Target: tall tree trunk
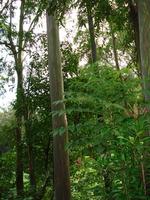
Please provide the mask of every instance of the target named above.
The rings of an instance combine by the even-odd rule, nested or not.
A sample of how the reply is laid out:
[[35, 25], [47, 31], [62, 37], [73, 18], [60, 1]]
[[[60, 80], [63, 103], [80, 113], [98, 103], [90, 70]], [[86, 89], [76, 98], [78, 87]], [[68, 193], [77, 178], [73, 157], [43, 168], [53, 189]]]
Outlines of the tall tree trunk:
[[[27, 145], [28, 155], [29, 170], [30, 186], [30, 191], [31, 195], [34, 195], [36, 191], [36, 179], [35, 175], [34, 158], [34, 154], [33, 141], [32, 124], [32, 113], [30, 112], [29, 105], [30, 104], [25, 96], [24, 101], [24, 118], [25, 132]], [[32, 75], [33, 70], [31, 69], [29, 77], [29, 80], [27, 92], [27, 96], [29, 95], [30, 89], [30, 82]]]
[[18, 44], [18, 53], [16, 57], [16, 64], [15, 62], [17, 75], [18, 80], [17, 85], [17, 90], [16, 109], [16, 119], [17, 123], [16, 134], [16, 185], [17, 195], [19, 196], [23, 194], [23, 154], [22, 135], [22, 124], [23, 110], [24, 100], [23, 102], [24, 97], [23, 80], [23, 67], [22, 58], [23, 34], [23, 29], [24, 11], [24, 4], [25, 4], [24, 0], [21, 1], [20, 12], [19, 25]]
[[149, 0], [144, 0], [142, 1], [138, 1], [139, 20], [140, 41], [140, 46], [141, 64], [142, 74], [144, 85], [144, 93], [145, 99], [149, 104], [150, 100], [150, 63], [150, 22], [150, 4]]
[[16, 107], [16, 125], [17, 123], [16, 132], [16, 185], [17, 195], [20, 196], [23, 194], [23, 153], [22, 136], [22, 94], [23, 90], [22, 85], [22, 71], [20, 71], [16, 74], [18, 74], [17, 94]]
[[[143, 82], [144, 95], [147, 106], [147, 109], [149, 113], [150, 111], [150, 22], [150, 1], [148, 0], [139, 0], [137, 1], [138, 5], [139, 21], [140, 42], [140, 46], [141, 64], [141, 68], [142, 72]], [[150, 197], [150, 152], [149, 147], [150, 143], [146, 141], [145, 146], [146, 152], [144, 156], [144, 162], [145, 176], [146, 192], [148, 197]], [[144, 134], [149, 137], [150, 135], [150, 131], [148, 131]]]
[[[132, 26], [134, 33], [135, 48], [136, 58], [137, 70], [139, 78], [142, 78], [142, 72], [141, 63], [140, 46], [140, 39], [139, 26], [138, 11], [137, 4], [133, 3], [133, 1], [129, 0], [127, 0], [129, 8], [129, 20]], [[144, 192], [146, 195], [146, 188], [145, 173], [145, 169], [143, 163], [143, 162], [142, 160], [140, 165], [141, 173], [140, 171], [141, 177], [141, 181], [143, 185]], [[144, 88], [142, 83], [141, 82], [141, 86], [144, 92]]]
[[28, 154], [29, 164], [29, 168], [30, 182], [30, 188], [32, 194], [33, 192], [33, 195], [36, 191], [36, 181], [35, 177], [34, 162], [33, 150], [32, 139], [30, 138], [29, 137], [30, 141], [28, 144]]
[[96, 46], [95, 37], [94, 26], [93, 19], [91, 11], [91, 8], [89, 3], [86, 4], [87, 11], [88, 25], [89, 26], [90, 40], [91, 49], [92, 61], [93, 63], [97, 61], [97, 55]]
[[135, 47], [137, 62], [138, 70], [137, 68], [138, 72], [138, 73], [140, 76], [140, 78], [142, 73], [141, 70], [141, 63], [140, 48], [139, 27], [138, 12], [137, 5], [135, 4], [130, 0], [128, 0], [129, 12], [129, 19], [132, 25], [134, 33]]
[[[67, 150], [65, 149], [65, 145], [67, 142], [68, 138], [67, 125], [67, 120], [65, 112], [64, 114], [52, 116], [52, 126], [54, 131], [55, 131], [61, 128], [64, 130], [64, 133], [55, 135], [53, 139], [53, 145], [54, 167], [54, 179], [55, 199], [58, 200], [70, 200], [71, 198], [70, 186], [69, 169], [69, 158]], [[63, 95], [64, 91], [63, 84], [63, 78], [62, 74], [61, 63], [59, 41], [59, 35], [58, 26], [55, 17], [47, 13], [47, 23], [48, 45], [48, 60], [49, 64], [50, 82], [51, 105], [52, 112], [58, 112], [63, 110], [64, 111], [65, 110], [65, 106], [63, 101], [64, 97]], [[54, 103], [59, 100], [59, 103]]]
[[30, 186], [30, 191], [32, 195], [33, 193], [33, 196], [36, 191], [36, 181], [35, 174], [34, 161], [33, 148], [33, 144], [32, 146], [33, 140], [31, 126], [31, 117], [29, 117], [29, 114], [27, 108], [26, 110], [26, 115], [24, 115], [25, 123], [25, 131], [27, 143], [28, 149], [28, 154], [29, 170]]
[[112, 39], [113, 55], [114, 53], [115, 65], [117, 70], [120, 71], [119, 62], [118, 58], [118, 54], [116, 46], [116, 40], [113, 29], [111, 24], [110, 23], [110, 28]]

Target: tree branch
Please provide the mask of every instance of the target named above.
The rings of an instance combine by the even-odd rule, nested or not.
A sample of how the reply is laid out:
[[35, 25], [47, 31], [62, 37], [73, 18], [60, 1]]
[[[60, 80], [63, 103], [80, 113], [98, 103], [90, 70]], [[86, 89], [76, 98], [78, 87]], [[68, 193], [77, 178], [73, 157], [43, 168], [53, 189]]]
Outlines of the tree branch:
[[0, 16], [2, 16], [3, 11], [8, 8], [10, 4], [9, 5], [9, 0], [7, 0], [7, 1], [4, 6], [0, 11]]
[[[33, 30], [35, 27], [37, 23], [39, 18], [42, 14], [43, 11], [41, 11], [41, 7], [40, 4], [36, 15], [32, 21], [27, 32], [29, 32], [33, 31]], [[26, 37], [24, 42], [23, 49], [25, 47], [27, 42], [28, 42], [28, 40]]]

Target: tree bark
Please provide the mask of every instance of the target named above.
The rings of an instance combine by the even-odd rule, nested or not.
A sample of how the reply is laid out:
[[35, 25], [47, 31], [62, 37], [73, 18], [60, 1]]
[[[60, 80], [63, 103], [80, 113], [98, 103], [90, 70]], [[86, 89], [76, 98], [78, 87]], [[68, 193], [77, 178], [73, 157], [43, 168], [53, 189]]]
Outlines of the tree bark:
[[[139, 19], [139, 23], [140, 43], [140, 48], [141, 62], [141, 66], [143, 82], [144, 95], [147, 108], [147, 111], [150, 112], [150, 22], [150, 1], [148, 0], [138, 0], [137, 3], [138, 7]], [[145, 142], [145, 146], [144, 163], [145, 176], [146, 192], [147, 196], [150, 197], [150, 167], [149, 162], [150, 164], [150, 152], [149, 147], [150, 143], [149, 142]], [[150, 135], [150, 131], [146, 131], [148, 132], [145, 132], [145, 135], [149, 137]]]
[[17, 91], [16, 110], [16, 143], [16, 185], [17, 195], [20, 196], [23, 194], [23, 153], [22, 136], [22, 90], [23, 92], [22, 83], [22, 72], [18, 73], [17, 73], [18, 78]]
[[25, 131], [27, 143], [28, 149], [28, 155], [29, 169], [30, 185], [30, 190], [31, 194], [35, 195], [34, 194], [36, 191], [36, 180], [35, 173], [34, 162], [33, 147], [33, 140], [31, 126], [31, 117], [28, 117], [29, 115], [28, 109], [26, 109], [26, 113], [24, 113], [25, 127]]
[[23, 34], [23, 27], [24, 13], [24, 9], [25, 1], [23, 0], [21, 1], [20, 12], [19, 24], [18, 43], [18, 49], [17, 56], [14, 55], [15, 59], [15, 67], [17, 74], [18, 81], [17, 84], [17, 89], [16, 108], [16, 119], [17, 123], [16, 132], [16, 185], [17, 195], [20, 196], [23, 194], [23, 186], [24, 188], [23, 181], [23, 154], [22, 135], [22, 128], [23, 112], [24, 98], [23, 79], [23, 63], [22, 58]]
[[87, 10], [88, 25], [89, 26], [90, 40], [91, 49], [92, 61], [94, 64], [97, 60], [97, 53], [96, 48], [95, 35], [94, 26], [93, 19], [91, 11], [91, 8], [89, 4], [87, 2], [86, 6]]
[[20, 196], [23, 194], [23, 162], [22, 158], [23, 158], [22, 154], [23, 154], [22, 146], [21, 131], [21, 126], [20, 128], [21, 123], [21, 119], [18, 117], [17, 116], [17, 121], [16, 136], [16, 185], [17, 195]]
[[141, 70], [141, 63], [140, 48], [140, 43], [139, 28], [138, 12], [137, 6], [136, 4], [132, 4], [134, 3], [130, 0], [128, 0], [129, 12], [129, 20], [131, 23], [133, 28], [134, 34], [135, 47], [136, 55], [137, 60], [136, 60], [138, 68], [137, 71], [138, 69], [138, 73], [140, 76], [140, 78], [142, 73]]
[[144, 93], [145, 99], [149, 104], [150, 98], [150, 61], [150, 22], [150, 4], [149, 0], [142, 0], [144, 1], [139, 0], [138, 3], [139, 21], [140, 40], [140, 48], [141, 62], [141, 66], [142, 74], [144, 85]]
[[116, 40], [113, 30], [112, 26], [110, 23], [110, 28], [112, 39], [113, 55], [114, 53], [115, 65], [117, 70], [120, 71], [119, 62], [118, 58], [118, 54], [116, 46]]
[[[70, 200], [71, 198], [70, 186], [69, 171], [69, 156], [67, 150], [65, 149], [65, 145], [68, 141], [67, 122], [66, 114], [64, 113], [60, 115], [58, 115], [52, 116], [52, 126], [54, 131], [59, 129], [62, 128], [64, 129], [64, 133], [60, 135], [55, 135], [53, 139], [53, 145], [54, 167], [54, 183], [55, 195], [54, 195], [56, 200]], [[49, 64], [50, 82], [51, 105], [51, 107], [52, 112], [58, 112], [63, 110], [64, 111], [65, 110], [65, 106], [63, 101], [64, 97], [63, 95], [64, 91], [63, 84], [63, 78], [62, 74], [61, 63], [59, 41], [59, 35], [58, 26], [55, 17], [47, 13], [47, 23], [48, 45], [48, 60]], [[57, 104], [54, 102], [59, 101]]]

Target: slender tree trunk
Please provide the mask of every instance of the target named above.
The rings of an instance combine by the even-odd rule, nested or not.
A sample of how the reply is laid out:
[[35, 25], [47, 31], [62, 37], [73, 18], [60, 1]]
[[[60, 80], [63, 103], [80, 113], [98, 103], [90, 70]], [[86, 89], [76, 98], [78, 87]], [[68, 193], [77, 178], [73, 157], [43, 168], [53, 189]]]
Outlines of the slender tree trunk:
[[[150, 111], [150, 1], [148, 0], [139, 0], [137, 1], [138, 5], [139, 21], [140, 43], [140, 48], [141, 62], [141, 66], [143, 81], [143, 85], [145, 101], [147, 105], [147, 109], [149, 113]], [[145, 176], [146, 192], [148, 197], [150, 197], [150, 152], [149, 148], [150, 144], [149, 142], [145, 142], [145, 149], [144, 162]], [[150, 131], [148, 131], [144, 134], [149, 137], [150, 135]]]
[[91, 51], [92, 57], [92, 61], [93, 63], [97, 61], [97, 55], [96, 46], [95, 37], [94, 26], [93, 19], [91, 11], [91, 8], [89, 4], [88, 3], [86, 4], [87, 12], [88, 24], [89, 28], [90, 38]]
[[[8, 6], [8, 10], [10, 7], [9, 18], [9, 25], [8, 32], [7, 36], [6, 36], [9, 42], [9, 46], [6, 41], [5, 46], [11, 50], [14, 57], [15, 63], [15, 68], [17, 75], [17, 80], [18, 78], [17, 84], [17, 88], [16, 103], [15, 107], [16, 113], [15, 111], [16, 121], [16, 187], [17, 195], [20, 196], [23, 194], [23, 151], [22, 136], [23, 116], [25, 119], [24, 111], [25, 113], [25, 100], [24, 96], [23, 77], [23, 61], [22, 57], [24, 49], [26, 46], [27, 41], [24, 36], [24, 32], [23, 28], [25, 16], [25, 5], [26, 1], [24, 0], [20, 0], [20, 15], [18, 20], [19, 28], [18, 32], [17, 37], [13, 35], [13, 24], [12, 22], [14, 17], [13, 6], [13, 1], [8, 1], [1, 11], [0, 10], [1, 14]], [[33, 175], [33, 153], [31, 141], [28, 146], [29, 158], [29, 165], [31, 181], [31, 185], [33, 185], [34, 180]], [[36, 24], [35, 19], [36, 19], [35, 17], [30, 25], [30, 31], [32, 31], [35, 24]], [[16, 41], [17, 39], [17, 45], [15, 45]], [[7, 22], [8, 24], [8, 19]]]
[[[50, 154], [50, 149], [51, 151], [50, 147], [52, 140], [51, 136], [50, 138], [49, 136], [46, 146], [44, 153], [45, 151], [45, 171], [49, 170], [48, 169], [49, 158]], [[53, 163], [53, 160], [51, 160], [52, 162], [50, 163]]]
[[17, 195], [19, 196], [23, 194], [23, 164], [22, 157], [23, 159], [22, 152], [23, 154], [22, 146], [21, 131], [21, 121], [20, 117], [17, 117], [17, 121], [16, 136], [16, 183]]
[[116, 46], [116, 39], [114, 34], [113, 29], [110, 23], [110, 28], [112, 39], [112, 44], [114, 57], [115, 61], [116, 68], [119, 72], [120, 70], [118, 57], [118, 54]]
[[34, 161], [33, 148], [33, 144], [32, 146], [33, 140], [31, 126], [31, 121], [30, 116], [28, 119], [28, 111], [26, 111], [26, 115], [24, 115], [25, 123], [25, 131], [27, 143], [28, 149], [28, 155], [29, 169], [30, 185], [30, 191], [32, 195], [33, 193], [33, 196], [36, 191], [36, 181], [35, 174]]
[[16, 155], [17, 159], [16, 164], [16, 184], [17, 194], [20, 195], [23, 193], [23, 152], [22, 137], [22, 133], [23, 117], [25, 121], [25, 130], [27, 138], [28, 151], [29, 167], [30, 184], [31, 190], [33, 193], [35, 191], [36, 185], [34, 170], [33, 160], [33, 150], [31, 133], [28, 116], [28, 112], [26, 106], [26, 100], [24, 95], [23, 78], [23, 49], [24, 43], [23, 45], [24, 36], [24, 32], [23, 27], [24, 21], [25, 1], [26, 0], [21, 0], [20, 13], [19, 24], [18, 45], [18, 50], [16, 59], [16, 67], [18, 82], [17, 88], [17, 92], [16, 117], [17, 122], [16, 141]]
[[23, 153], [22, 136], [22, 107], [21, 103], [22, 95], [22, 72], [18, 73], [18, 78], [17, 91], [17, 95], [16, 112], [16, 125], [17, 123], [16, 132], [16, 185], [17, 195], [20, 196], [23, 194]]
[[136, 4], [132, 4], [134, 3], [130, 0], [128, 0], [129, 10], [129, 15], [130, 21], [132, 25], [134, 33], [135, 47], [136, 55], [137, 59], [138, 73], [140, 76], [140, 78], [142, 73], [141, 70], [141, 63], [140, 48], [140, 43], [139, 28], [138, 12], [137, 6]]
[[[138, 11], [137, 4], [135, 4], [130, 0], [128, 0], [129, 12], [129, 19], [133, 28], [134, 34], [135, 47], [136, 57], [137, 69], [139, 78], [142, 78], [142, 72], [141, 63], [140, 46], [140, 39], [139, 26]], [[143, 161], [141, 161], [140, 166], [141, 181], [143, 185], [144, 192], [145, 196], [147, 192], [146, 193], [146, 188], [145, 173], [145, 169], [143, 163]], [[144, 88], [142, 83], [141, 82], [141, 86], [144, 92]]]
[[31, 141], [32, 141], [32, 139], [28, 145], [28, 153], [29, 163], [29, 167], [30, 181], [31, 192], [34, 194], [35, 191], [36, 193], [36, 184], [35, 173], [34, 166], [33, 151], [33, 147]]
[[[36, 180], [35, 173], [34, 160], [35, 162], [34, 157], [34, 153], [33, 142], [32, 125], [32, 114], [29, 109], [29, 103], [26, 97], [24, 99], [24, 117], [25, 131], [27, 146], [28, 154], [29, 170], [30, 186], [30, 191], [31, 195], [34, 195], [36, 191]], [[33, 70], [31, 69], [29, 77], [29, 80], [27, 92], [27, 96], [29, 95], [30, 89], [30, 82], [32, 75]]]
[[23, 194], [23, 154], [22, 135], [22, 128], [23, 112], [24, 108], [23, 110], [24, 100], [23, 102], [24, 97], [23, 80], [23, 70], [22, 55], [23, 37], [23, 29], [24, 11], [24, 4], [25, 4], [24, 0], [21, 1], [20, 12], [19, 25], [18, 44], [18, 52], [16, 57], [15, 55], [15, 62], [18, 81], [17, 84], [17, 90], [16, 109], [16, 119], [17, 123], [16, 132], [16, 185], [17, 195], [20, 196]]
[[[69, 171], [69, 158], [67, 150], [65, 149], [65, 145], [68, 141], [67, 122], [66, 114], [64, 112], [64, 114], [52, 116], [52, 124], [53, 130], [57, 130], [58, 129], [63, 128], [64, 132], [60, 135], [55, 135], [53, 139], [53, 145], [54, 167], [54, 178], [55, 198], [57, 200], [70, 200], [71, 198], [70, 186]], [[61, 65], [60, 53], [59, 40], [59, 36], [58, 25], [57, 25], [55, 17], [51, 15], [51, 17], [47, 12], [47, 23], [48, 45], [48, 59], [49, 63], [50, 81], [51, 106], [52, 112], [65, 110], [65, 106], [63, 102], [64, 97], [63, 95], [64, 91], [63, 84], [63, 79]], [[56, 101], [59, 101], [59, 103], [55, 104]]]

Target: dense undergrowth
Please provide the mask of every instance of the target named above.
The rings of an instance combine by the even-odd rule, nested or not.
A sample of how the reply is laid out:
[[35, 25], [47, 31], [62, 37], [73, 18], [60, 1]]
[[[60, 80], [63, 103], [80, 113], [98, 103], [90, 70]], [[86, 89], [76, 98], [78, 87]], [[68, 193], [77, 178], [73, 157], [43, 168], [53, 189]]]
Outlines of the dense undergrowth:
[[[143, 160], [146, 149], [144, 144], [149, 140], [143, 135], [149, 128], [148, 115], [143, 102], [141, 87], [141, 82], [137, 76], [130, 70], [126, 68], [118, 71], [110, 66], [104, 66], [100, 64], [87, 66], [80, 70], [76, 76], [70, 77], [65, 79], [65, 94], [66, 110], [68, 118], [69, 142], [65, 147], [69, 150], [70, 158], [71, 183], [72, 191], [72, 196], [74, 200], [103, 200], [107, 199], [122, 200], [131, 200], [146, 199], [144, 192], [144, 165]], [[34, 113], [32, 120], [31, 118], [33, 136], [32, 141], [34, 150], [35, 170], [38, 192], [45, 183], [45, 178], [49, 177], [48, 182], [46, 185], [44, 199], [49, 199], [49, 195], [53, 195], [53, 179], [52, 138], [52, 133], [50, 125], [50, 118], [48, 110], [49, 104], [46, 96], [42, 98], [42, 95], [49, 95], [46, 93], [40, 93], [38, 102], [38, 96], [32, 99], [34, 107], [33, 111]], [[12, 111], [1, 113], [0, 138], [1, 152], [0, 167], [0, 172], [1, 176], [0, 180], [1, 200], [12, 199], [16, 199], [15, 180], [15, 149], [14, 130], [15, 124]], [[32, 199], [29, 189], [29, 173], [27, 155], [27, 142], [25, 134], [23, 138], [24, 156], [24, 173], [25, 189], [24, 200]], [[38, 83], [33, 81], [32, 94], [37, 90], [35, 86]], [[58, 130], [56, 134], [63, 134], [63, 130]], [[61, 115], [61, 113], [52, 113], [57, 114]], [[36, 101], [36, 106], [33, 102]], [[42, 103], [40, 99], [43, 99]]]

